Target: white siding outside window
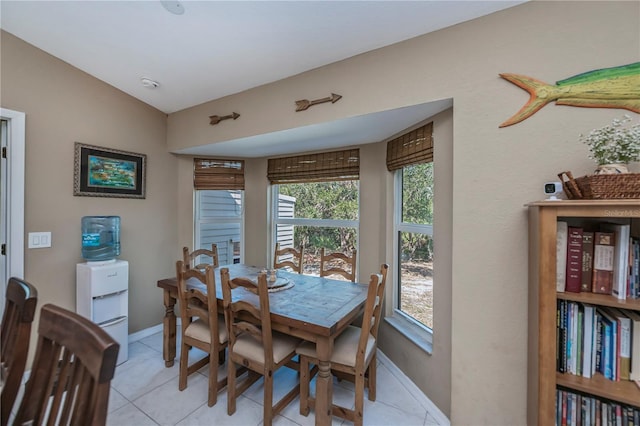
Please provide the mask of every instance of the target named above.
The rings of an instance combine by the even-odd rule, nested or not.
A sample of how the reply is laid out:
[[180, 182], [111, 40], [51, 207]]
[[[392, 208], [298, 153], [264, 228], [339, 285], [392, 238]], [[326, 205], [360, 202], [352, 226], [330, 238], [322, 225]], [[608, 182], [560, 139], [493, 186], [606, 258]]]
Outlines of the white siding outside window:
[[242, 262], [243, 230], [244, 211], [243, 206], [244, 191], [238, 190], [198, 190], [196, 193], [195, 214], [195, 248], [210, 248], [212, 243], [217, 244], [220, 265], [238, 263]]

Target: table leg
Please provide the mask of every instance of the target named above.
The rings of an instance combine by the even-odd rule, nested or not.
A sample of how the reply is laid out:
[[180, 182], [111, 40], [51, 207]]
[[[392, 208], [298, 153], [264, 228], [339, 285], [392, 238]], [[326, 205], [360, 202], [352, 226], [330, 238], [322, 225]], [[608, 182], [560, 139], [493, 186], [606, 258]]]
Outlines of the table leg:
[[176, 353], [176, 318], [174, 310], [174, 307], [176, 303], [176, 298], [172, 297], [169, 290], [163, 290], [164, 298], [165, 314], [163, 320], [163, 357], [166, 367], [171, 367], [173, 366]]
[[326, 426], [332, 424], [332, 387], [333, 383], [329, 360], [331, 356], [333, 348], [333, 339], [327, 337], [318, 339], [316, 343], [316, 348], [319, 364], [319, 370], [316, 379], [315, 419], [315, 426]]

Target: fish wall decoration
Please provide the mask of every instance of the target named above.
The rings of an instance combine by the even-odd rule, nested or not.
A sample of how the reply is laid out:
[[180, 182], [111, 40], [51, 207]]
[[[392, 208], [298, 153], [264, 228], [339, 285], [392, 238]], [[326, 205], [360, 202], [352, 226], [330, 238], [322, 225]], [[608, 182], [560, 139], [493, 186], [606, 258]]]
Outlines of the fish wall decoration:
[[640, 113], [640, 61], [631, 64], [595, 70], [579, 74], [557, 82], [554, 86], [524, 75], [506, 73], [498, 74], [503, 78], [525, 90], [530, 94], [530, 99], [517, 113], [499, 126], [501, 128], [518, 123], [528, 118], [547, 104], [554, 101], [559, 105], [565, 105], [578, 107], [626, 109], [636, 113]]

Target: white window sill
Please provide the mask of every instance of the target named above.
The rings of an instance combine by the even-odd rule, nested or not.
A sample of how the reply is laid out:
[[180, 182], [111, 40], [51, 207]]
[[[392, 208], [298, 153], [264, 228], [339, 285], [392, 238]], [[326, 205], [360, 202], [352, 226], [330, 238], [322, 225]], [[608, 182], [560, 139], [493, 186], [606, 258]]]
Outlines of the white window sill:
[[396, 312], [393, 316], [385, 317], [384, 319], [387, 323], [428, 354], [431, 355], [433, 350], [432, 341], [433, 337], [432, 332], [416, 324], [410, 319]]

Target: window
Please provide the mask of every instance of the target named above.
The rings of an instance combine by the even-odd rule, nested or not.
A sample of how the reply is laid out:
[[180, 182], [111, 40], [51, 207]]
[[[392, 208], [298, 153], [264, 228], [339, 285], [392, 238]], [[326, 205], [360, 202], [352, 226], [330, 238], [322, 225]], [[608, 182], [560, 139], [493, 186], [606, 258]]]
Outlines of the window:
[[398, 272], [396, 309], [429, 329], [433, 329], [433, 228], [432, 224], [433, 210], [433, 163], [406, 166], [397, 172], [398, 188], [397, 194], [399, 210], [396, 217], [400, 219], [397, 223], [396, 241], [398, 256]]
[[394, 251], [397, 255], [394, 297], [394, 315], [417, 327], [430, 333], [433, 329], [433, 257], [434, 253], [433, 234], [434, 188], [432, 122], [389, 142], [387, 148], [387, 168], [395, 173], [394, 211]]
[[194, 178], [195, 198], [194, 218], [195, 228], [194, 249], [201, 248], [210, 248], [214, 242], [217, 246], [220, 265], [240, 263], [242, 258], [241, 250], [243, 241], [244, 197], [244, 165], [243, 161], [203, 159], [194, 159]]
[[358, 226], [358, 180], [353, 180], [343, 181], [284, 184], [274, 186], [275, 195], [278, 199], [277, 216], [275, 223], [275, 242], [279, 242], [281, 247], [299, 247], [302, 243], [305, 247], [304, 274], [319, 275], [320, 261], [320, 251], [323, 247], [330, 252], [337, 251], [348, 253], [357, 248]]
[[274, 205], [273, 247], [277, 242], [282, 247], [298, 247], [303, 243], [305, 247], [304, 273], [319, 275], [320, 259], [320, 251], [323, 246], [326, 250], [349, 252], [357, 248], [358, 239], [359, 187], [359, 150], [338, 151], [269, 160], [268, 175], [273, 188], [272, 199], [277, 201]]

